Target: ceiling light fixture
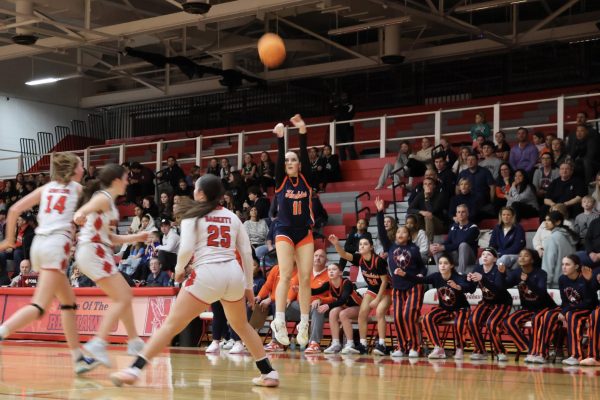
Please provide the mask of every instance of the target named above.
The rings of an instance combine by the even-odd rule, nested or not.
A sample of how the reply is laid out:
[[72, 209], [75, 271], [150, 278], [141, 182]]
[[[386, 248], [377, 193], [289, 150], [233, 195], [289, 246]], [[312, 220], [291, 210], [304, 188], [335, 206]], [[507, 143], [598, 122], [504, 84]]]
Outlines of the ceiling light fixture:
[[49, 77], [37, 79], [33, 79], [24, 83], [27, 85], [30, 86], [35, 86], [54, 83], [59, 81], [80, 77], [81, 75], [79, 74], [75, 74], [71, 75], [68, 75], [60, 77]]
[[[454, 11], [457, 13], [465, 13], [484, 10], [501, 7], [518, 4], [527, 3], [532, 1], [530, 0], [490, 0], [492, 1], [477, 2], [479, 3], [464, 4], [466, 5], [456, 7]], [[532, 0], [535, 1], [540, 1], [538, 0]]]
[[327, 34], [333, 36], [347, 34], [371, 29], [383, 27], [410, 22], [412, 18], [409, 16], [380, 20], [351, 26], [335, 29], [329, 30]]

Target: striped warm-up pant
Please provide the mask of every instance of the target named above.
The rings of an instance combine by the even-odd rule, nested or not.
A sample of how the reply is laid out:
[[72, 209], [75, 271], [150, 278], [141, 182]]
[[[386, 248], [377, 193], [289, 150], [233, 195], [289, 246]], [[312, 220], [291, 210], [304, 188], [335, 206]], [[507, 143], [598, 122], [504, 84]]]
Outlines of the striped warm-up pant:
[[470, 310], [469, 308], [465, 308], [454, 311], [448, 311], [436, 305], [429, 313], [424, 316], [423, 323], [426, 333], [430, 341], [437, 347], [442, 347], [442, 342], [440, 339], [438, 325], [443, 322], [451, 320], [454, 320], [454, 335], [458, 349], [463, 349], [465, 346], [465, 331], [467, 327], [467, 323], [469, 316]]
[[[533, 345], [539, 338], [540, 320], [539, 316], [542, 315], [550, 309], [546, 308], [536, 312], [522, 309], [516, 311], [508, 316], [504, 321], [505, 330], [510, 334], [518, 350], [523, 353], [528, 352], [529, 354], [533, 354]], [[530, 320], [532, 324], [531, 333], [531, 337], [528, 339], [523, 328], [523, 325]]]
[[468, 323], [470, 333], [473, 343], [475, 352], [481, 353], [485, 353], [486, 351], [482, 328], [485, 326], [489, 334], [493, 345], [496, 351], [500, 353], [505, 353], [505, 349], [502, 343], [501, 336], [502, 323], [510, 313], [512, 306], [504, 304], [489, 304], [481, 302], [477, 305], [470, 315]]
[[[586, 322], [591, 313], [591, 310], [584, 309], [580, 310], [569, 311], [565, 313], [565, 319], [567, 326], [567, 348], [570, 356], [576, 358], [581, 358], [583, 354], [583, 350], [581, 344], [584, 328]], [[558, 317], [561, 313], [561, 308], [556, 308], [545, 313], [542, 322], [541, 342], [536, 350], [536, 354], [547, 356], [549, 351], [549, 345], [554, 337], [558, 326]]]
[[420, 352], [421, 344], [421, 335], [419, 323], [420, 314], [423, 303], [424, 285], [418, 284], [407, 290], [403, 290], [393, 289], [392, 294], [393, 304], [394, 320], [398, 344], [398, 347], [404, 352], [414, 349]]
[[596, 360], [600, 360], [600, 307], [596, 307], [590, 315], [589, 320], [588, 335], [589, 339], [588, 350], [588, 357], [592, 357], [596, 359]]

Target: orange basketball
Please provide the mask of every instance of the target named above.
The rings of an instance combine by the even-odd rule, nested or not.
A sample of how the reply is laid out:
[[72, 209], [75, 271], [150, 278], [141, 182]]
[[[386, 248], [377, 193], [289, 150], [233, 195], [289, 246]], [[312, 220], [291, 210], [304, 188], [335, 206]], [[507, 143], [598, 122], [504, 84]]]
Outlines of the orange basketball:
[[261, 61], [267, 68], [276, 68], [282, 64], [286, 57], [286, 52], [285, 45], [281, 37], [276, 34], [270, 33], [266, 33], [258, 40], [258, 53]]

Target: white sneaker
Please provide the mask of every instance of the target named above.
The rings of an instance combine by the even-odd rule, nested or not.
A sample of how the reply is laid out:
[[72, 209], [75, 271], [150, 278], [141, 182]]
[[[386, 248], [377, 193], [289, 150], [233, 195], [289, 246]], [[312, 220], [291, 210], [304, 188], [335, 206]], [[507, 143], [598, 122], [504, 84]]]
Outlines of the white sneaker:
[[433, 350], [428, 356], [428, 359], [445, 359], [446, 357], [445, 351], [443, 348], [435, 346]]
[[326, 354], [334, 354], [338, 353], [342, 350], [342, 346], [341, 345], [336, 343], [337, 344], [332, 344], [327, 348], [323, 351]]
[[579, 365], [579, 360], [576, 358], [571, 356], [571, 357], [568, 358], [563, 360], [562, 363], [566, 365], [575, 366]]
[[453, 357], [456, 360], [462, 360], [464, 357], [464, 350], [462, 349], [457, 348]]
[[414, 349], [411, 349], [408, 354], [408, 357], [411, 358], [418, 358], [420, 356], [418, 351]]
[[229, 339], [222, 347], [223, 350], [231, 350], [235, 344], [235, 340], [233, 339]]
[[298, 332], [296, 338], [297, 344], [301, 346], [301, 347], [305, 347], [308, 343], [309, 339], [309, 324], [307, 323], [300, 322], [297, 327]]
[[508, 358], [506, 354], [501, 353], [497, 355], [497, 361], [501, 362], [505, 362], [508, 361]]
[[399, 348], [392, 352], [391, 352], [390, 356], [394, 358], [401, 358], [406, 357], [406, 354]]
[[352, 342], [348, 342], [341, 351], [341, 354], [359, 354], [360, 352], [359, 350], [355, 349], [354, 345]]
[[261, 374], [261, 376], [252, 380], [253, 384], [257, 386], [271, 387], [275, 387], [279, 385], [279, 376], [277, 371], [272, 371], [268, 374], [264, 375]]
[[218, 353], [220, 349], [220, 344], [218, 341], [214, 340], [213, 340], [209, 346], [205, 349], [205, 353]]
[[138, 337], [138, 338], [128, 340], [127, 349], [127, 354], [133, 356], [137, 356], [142, 350], [145, 344], [145, 343], [142, 339]]
[[100, 365], [100, 362], [93, 358], [84, 356], [83, 355], [75, 362], [74, 369], [76, 375], [80, 375], [90, 371]]
[[286, 323], [284, 320], [280, 320], [274, 319], [270, 325], [272, 332], [273, 336], [277, 341], [280, 344], [287, 347], [290, 343]]
[[471, 360], [479, 361], [480, 360], [486, 360], [487, 358], [487, 353], [472, 353], [470, 357]]
[[540, 355], [536, 356], [532, 356], [532, 363], [539, 364], [545, 364], [547, 361], [545, 357]]
[[95, 359], [102, 364], [107, 367], [111, 367], [111, 363], [106, 349], [106, 342], [100, 338], [94, 337], [90, 341], [83, 345], [83, 349], [88, 353]]
[[246, 350], [244, 344], [240, 341], [236, 341], [231, 349], [230, 348], [229, 354], [238, 354], [245, 353]]
[[536, 362], [534, 360], [535, 356], [530, 354], [529, 354], [525, 357], [524, 362], [527, 363], [532, 363]]

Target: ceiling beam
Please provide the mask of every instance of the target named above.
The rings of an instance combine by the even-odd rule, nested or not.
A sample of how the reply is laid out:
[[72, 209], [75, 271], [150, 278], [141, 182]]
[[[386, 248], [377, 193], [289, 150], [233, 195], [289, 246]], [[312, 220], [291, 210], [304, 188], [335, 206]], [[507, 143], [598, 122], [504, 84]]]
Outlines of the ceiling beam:
[[569, 0], [555, 11], [551, 14], [539, 22], [521, 36], [525, 37], [530, 34], [538, 31], [559, 16], [564, 12], [580, 1], [578, 0]]

